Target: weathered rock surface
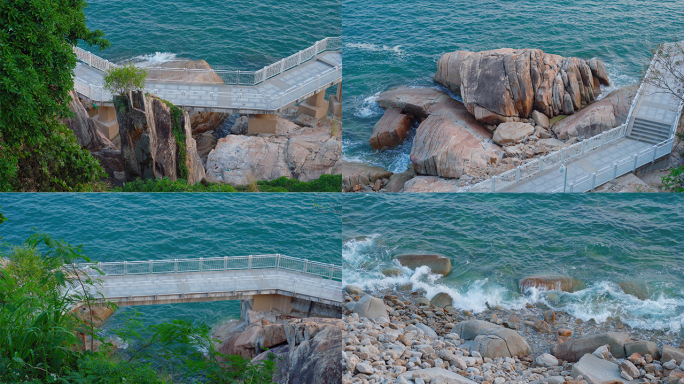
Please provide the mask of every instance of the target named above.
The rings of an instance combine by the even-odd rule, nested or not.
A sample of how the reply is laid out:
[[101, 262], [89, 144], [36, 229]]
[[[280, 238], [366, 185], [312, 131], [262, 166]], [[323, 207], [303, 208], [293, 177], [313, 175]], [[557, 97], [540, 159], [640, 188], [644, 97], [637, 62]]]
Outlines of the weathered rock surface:
[[434, 108], [439, 108], [440, 104], [447, 103], [452, 100], [450, 96], [443, 92], [433, 88], [397, 88], [388, 91], [382, 92], [376, 100], [380, 107], [387, 109], [395, 109], [399, 110], [403, 113], [423, 119], [427, 117], [434, 112]]
[[494, 132], [493, 139], [494, 142], [501, 145], [512, 143], [516, 143], [535, 132], [535, 128], [531, 125], [527, 123], [517, 122], [506, 122], [501, 124], [500, 124]]
[[[121, 153], [126, 179], [130, 181], [140, 178], [145, 179], [167, 177], [174, 182], [182, 172], [181, 161], [187, 169], [187, 179], [189, 183], [194, 184], [206, 176], [196, 149], [196, 143], [191, 134], [189, 117], [187, 111], [183, 111], [176, 122], [172, 121], [171, 109], [165, 102], [153, 95], [145, 95], [140, 91], [130, 92], [127, 96], [116, 96], [114, 99], [121, 140]], [[185, 154], [184, 159], [180, 156], [179, 149], [173, 131], [173, 124], [178, 124], [185, 137]]]
[[590, 335], [577, 339], [553, 345], [551, 348], [551, 354], [560, 359], [573, 362], [577, 361], [586, 354], [591, 354], [598, 348], [604, 345], [608, 345], [611, 354], [617, 358], [622, 358], [626, 357], [625, 352], [625, 344], [631, 341], [628, 334], [620, 332], [607, 332], [603, 333]]
[[251, 177], [257, 180], [271, 180], [283, 176], [304, 181], [317, 179], [324, 174], [332, 174], [342, 155], [341, 141], [338, 136], [330, 136], [330, 132], [325, 128], [302, 128], [290, 122], [278, 117], [280, 130], [276, 135], [260, 135], [256, 136], [230, 135], [220, 139], [213, 150], [208, 154], [206, 162], [207, 178], [211, 181], [227, 183], [233, 185], [246, 185]]
[[341, 320], [336, 321], [341, 324], [334, 326], [328, 326], [319, 332], [311, 339], [305, 340], [294, 349], [290, 354], [288, 364], [287, 380], [277, 380], [277, 384], [306, 384], [310, 383], [333, 384], [341, 383], [342, 371], [343, 367], [340, 363], [340, 358], [342, 350], [342, 329]]
[[612, 92], [603, 99], [593, 102], [574, 114], [563, 119], [553, 124], [551, 128], [560, 139], [565, 140], [569, 139], [573, 137], [586, 138], [594, 136], [618, 126], [626, 122], [630, 107], [638, 89], [638, 85], [620, 88]]
[[391, 175], [387, 184], [382, 188], [386, 192], [391, 192], [393, 193], [402, 192], [407, 181], [412, 179], [416, 176], [411, 165], [411, 168], [405, 172]]
[[403, 192], [419, 193], [426, 192], [440, 193], [457, 192], [460, 188], [460, 183], [458, 179], [450, 179], [434, 176], [416, 176], [405, 182]]
[[216, 129], [225, 121], [229, 114], [216, 112], [195, 111], [190, 113], [190, 120], [191, 128], [193, 135], [196, 135], [211, 131], [213, 132]]
[[533, 276], [524, 278], [519, 281], [519, 288], [521, 293], [525, 293], [529, 289], [534, 287], [535, 288], [547, 290], [558, 290], [566, 292], [574, 292], [584, 288], [584, 283], [571, 277], [565, 276]]
[[248, 131], [248, 117], [246, 116], [239, 116], [232, 126], [229, 132], [233, 135], [247, 135]]
[[364, 317], [373, 320], [375, 320], [381, 317], [388, 318], [387, 308], [383, 301], [370, 295], [366, 295], [357, 302], [354, 307], [354, 313], [358, 314], [360, 317]]
[[508, 357], [521, 356], [529, 354], [531, 350], [527, 342], [514, 330], [505, 328], [499, 325], [480, 320], [469, 320], [457, 324], [453, 331], [460, 335], [461, 338], [467, 340], [463, 345], [473, 351], [477, 351], [484, 357], [494, 358], [499, 357]]
[[345, 193], [351, 191], [358, 186], [365, 186], [374, 184], [376, 180], [390, 177], [393, 173], [382, 168], [362, 163], [354, 162], [340, 161], [338, 166], [339, 170], [342, 174], [342, 188]]
[[195, 136], [195, 138], [197, 145], [197, 151], [200, 158], [203, 163], [206, 163], [206, 159], [209, 153], [216, 147], [217, 141], [214, 135], [213, 131], [207, 131]]
[[653, 358], [658, 359], [660, 358], [660, 354], [656, 343], [651, 341], [642, 340], [638, 341], [629, 342], [625, 343], [625, 355], [630, 356], [636, 353], [641, 355], [645, 355], [650, 354]]
[[98, 151], [91, 151], [91, 155], [97, 159], [102, 167], [104, 168], [109, 178], [113, 179], [117, 178], [115, 173], [120, 173], [124, 172], [121, 154], [121, 150], [111, 149], [102, 149]]
[[430, 300], [430, 304], [433, 306], [442, 308], [444, 307], [453, 305], [453, 300], [451, 296], [446, 293], [442, 292], [436, 295]]
[[80, 146], [89, 150], [97, 150], [103, 148], [113, 149], [113, 144], [102, 134], [98, 130], [94, 122], [90, 117], [80, 101], [76, 92], [71, 90], [70, 94], [71, 98], [69, 109], [74, 113], [74, 117], [62, 120], [74, 133]]
[[678, 348], [665, 344], [664, 344], [662, 348], [662, 362], [666, 362], [674, 359], [677, 365], [681, 365], [684, 360], [684, 349]]
[[442, 368], [432, 367], [434, 368], [418, 369], [420, 370], [409, 371], [400, 375], [400, 377], [416, 382], [416, 379], [420, 379], [425, 383], [437, 382], [437, 379], [441, 379], [441, 383], [458, 384], [475, 384], [476, 382], [471, 380], [456, 373]]
[[416, 269], [422, 266], [428, 266], [432, 273], [439, 274], [446, 276], [451, 272], [451, 260], [441, 255], [408, 255], [401, 255], [394, 257], [401, 265], [415, 270]]
[[522, 118], [529, 118], [534, 110], [538, 110], [550, 118], [562, 114], [571, 114], [592, 101], [601, 93], [600, 84], [608, 85], [609, 81], [603, 63], [594, 59], [586, 61], [578, 58], [566, 58], [556, 55], [545, 53], [537, 49], [512, 49], [504, 48], [476, 53], [460, 51], [445, 54], [439, 59], [434, 80], [455, 92], [461, 96], [467, 109], [478, 121], [495, 125], [508, 121], [518, 121]]
[[598, 384], [606, 382], [611, 382], [615, 383], [624, 382], [625, 380], [621, 377], [618, 365], [609, 361], [601, 359], [591, 354], [586, 354], [581, 357], [577, 363], [572, 366], [571, 376], [577, 379], [584, 378], [589, 384]]
[[402, 144], [406, 138], [413, 122], [412, 117], [403, 113], [399, 108], [390, 108], [385, 111], [383, 116], [375, 125], [369, 142], [372, 148], [380, 150], [389, 148], [393, 148]]

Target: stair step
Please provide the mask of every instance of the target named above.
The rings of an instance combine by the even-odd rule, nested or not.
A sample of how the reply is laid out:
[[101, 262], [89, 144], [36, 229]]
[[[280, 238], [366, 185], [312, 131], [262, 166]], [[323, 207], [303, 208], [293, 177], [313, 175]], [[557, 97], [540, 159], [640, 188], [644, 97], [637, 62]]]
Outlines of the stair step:
[[633, 126], [634, 125], [646, 126], [659, 129], [664, 129], [668, 130], [672, 127], [671, 126], [667, 124], [655, 122], [647, 120], [640, 119], [636, 119], [635, 118]]
[[633, 131], [635, 129], [640, 129], [648, 131], [657, 132], [663, 132], [669, 134], [670, 130], [669, 128], [662, 128], [654, 127], [638, 124], [635, 123], [632, 127]]
[[638, 141], [645, 142], [651, 144], [657, 144], [667, 139], [663, 139], [657, 138], [647, 135], [644, 135], [636, 133], [635, 135], [634, 131], [630, 136], [627, 136], [630, 138]]

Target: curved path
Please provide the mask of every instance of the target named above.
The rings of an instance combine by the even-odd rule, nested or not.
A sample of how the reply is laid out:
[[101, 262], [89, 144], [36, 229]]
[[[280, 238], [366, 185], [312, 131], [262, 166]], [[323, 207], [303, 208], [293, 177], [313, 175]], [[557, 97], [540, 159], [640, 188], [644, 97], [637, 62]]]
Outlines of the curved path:
[[[333, 85], [340, 83], [342, 79], [342, 66], [341, 37], [320, 40], [310, 47], [263, 68], [258, 71], [236, 71], [158, 67], [148, 68], [148, 75], [145, 90], [188, 110], [208, 111], [251, 114], [273, 114], [301, 102]], [[112, 106], [112, 95], [102, 87], [104, 71], [117, 65], [74, 46], [79, 62], [74, 72], [75, 90], [82, 97], [97, 105]]]
[[[278, 254], [274, 255], [259, 255], [189, 259], [111, 262], [86, 264], [81, 266], [94, 278], [101, 280], [96, 289], [106, 299], [114, 301], [120, 306], [251, 299], [261, 296], [270, 300], [278, 296], [278, 306], [283, 296], [289, 299], [298, 299], [338, 307], [343, 304], [342, 287], [342, 267]], [[100, 275], [94, 268], [102, 271], [105, 275]]]

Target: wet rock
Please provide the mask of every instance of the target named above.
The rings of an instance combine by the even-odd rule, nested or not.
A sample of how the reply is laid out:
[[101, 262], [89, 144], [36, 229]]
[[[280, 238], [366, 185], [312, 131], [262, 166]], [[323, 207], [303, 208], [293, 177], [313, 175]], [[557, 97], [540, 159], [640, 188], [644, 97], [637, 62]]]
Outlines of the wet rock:
[[391, 177], [393, 173], [382, 168], [362, 163], [341, 161], [338, 166], [340, 171], [342, 174], [342, 188], [344, 192], [349, 192], [355, 187], [360, 185], [361, 186], [373, 185], [376, 180]]
[[360, 317], [364, 317], [373, 320], [375, 320], [381, 317], [388, 318], [388, 313], [387, 308], [383, 300], [374, 297], [370, 295], [366, 295], [357, 302], [354, 307], [354, 313], [358, 314]]
[[494, 142], [501, 145], [520, 142], [524, 138], [532, 134], [535, 130], [533, 126], [529, 124], [520, 122], [507, 122], [499, 125], [494, 132], [493, 139]]
[[588, 335], [581, 338], [569, 341], [551, 346], [551, 354], [560, 359], [573, 362], [578, 360], [586, 354], [590, 354], [603, 345], [608, 345], [611, 353], [617, 358], [626, 358], [624, 345], [631, 341], [628, 334], [619, 332], [607, 332], [604, 333]]
[[460, 51], [445, 54], [438, 61], [435, 81], [461, 95], [468, 110], [478, 121], [495, 125], [509, 121], [519, 121], [524, 118], [529, 118], [534, 110], [538, 110], [550, 118], [564, 113], [571, 114], [592, 101], [600, 94], [600, 83], [609, 83], [602, 64], [596, 60], [593, 71], [588, 61], [576, 58], [566, 58], [556, 55], [548, 54], [536, 49], [512, 49], [504, 48], [476, 53]]
[[409, 115], [403, 114], [401, 110], [397, 108], [390, 108], [385, 111], [383, 116], [375, 125], [370, 140], [371, 147], [380, 150], [389, 148], [393, 148], [402, 144], [406, 138], [413, 122], [413, 120]]
[[554, 323], [556, 320], [556, 315], [554, 311], [552, 310], [546, 310], [548, 311], [544, 311], [543, 315], [544, 319], [547, 323]]
[[574, 292], [584, 288], [584, 284], [580, 281], [570, 277], [564, 276], [532, 276], [520, 280], [519, 285], [520, 292], [524, 293], [531, 288], [550, 290], [558, 290], [566, 292]]
[[432, 273], [439, 274], [446, 276], [451, 272], [451, 260], [441, 255], [400, 255], [395, 258], [401, 265], [415, 270], [419, 267], [424, 266], [429, 266]]
[[345, 287], [345, 291], [350, 294], [358, 294], [363, 293], [363, 289], [361, 287], [354, 285], [348, 285], [346, 286]]
[[430, 304], [433, 306], [442, 308], [444, 307], [453, 305], [453, 300], [449, 294], [442, 292], [436, 295], [430, 300]]
[[387, 192], [395, 193], [402, 192], [407, 181], [408, 181], [415, 177], [415, 173], [412, 168], [402, 173], [396, 173], [391, 176], [388, 183], [384, 186], [383, 190]]

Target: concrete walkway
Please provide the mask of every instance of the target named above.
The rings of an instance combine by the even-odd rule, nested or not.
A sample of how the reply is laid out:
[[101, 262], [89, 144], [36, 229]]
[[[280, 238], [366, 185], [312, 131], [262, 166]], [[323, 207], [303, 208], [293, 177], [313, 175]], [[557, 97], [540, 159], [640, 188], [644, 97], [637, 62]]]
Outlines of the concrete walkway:
[[[578, 180], [607, 167], [611, 166], [630, 154], [638, 153], [653, 146], [650, 144], [626, 138], [622, 138], [613, 145], [606, 146], [594, 151], [587, 153], [583, 156], [572, 160], [567, 166], [567, 182], [566, 191], [570, 192], [570, 185]], [[564, 179], [564, 174], [559, 171], [559, 167], [553, 167], [553, 168], [526, 179], [501, 192], [543, 193], [563, 191]]]

